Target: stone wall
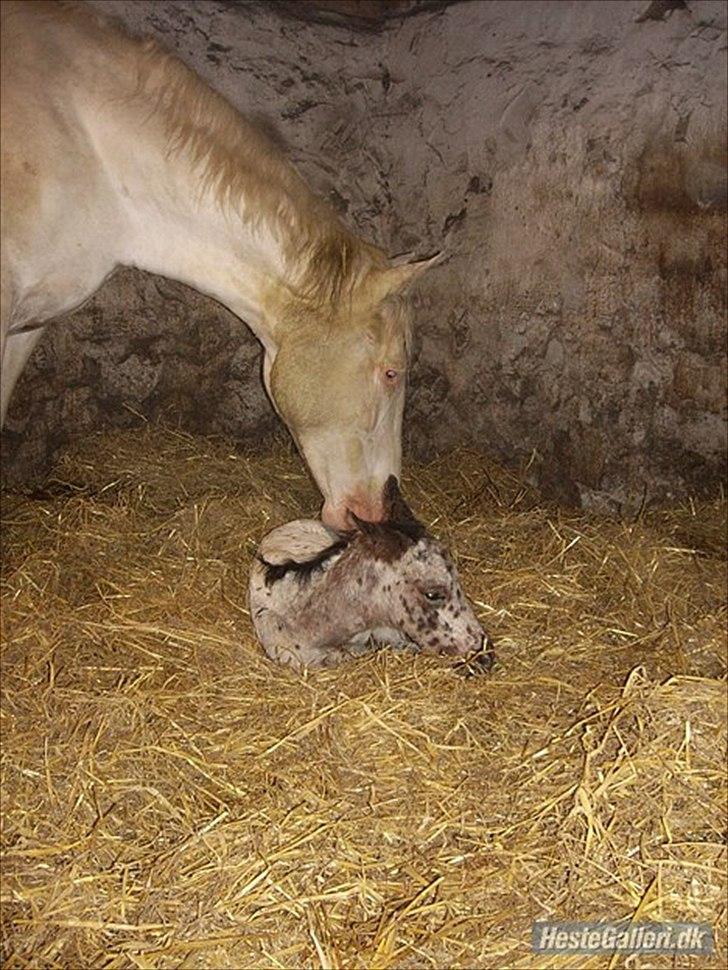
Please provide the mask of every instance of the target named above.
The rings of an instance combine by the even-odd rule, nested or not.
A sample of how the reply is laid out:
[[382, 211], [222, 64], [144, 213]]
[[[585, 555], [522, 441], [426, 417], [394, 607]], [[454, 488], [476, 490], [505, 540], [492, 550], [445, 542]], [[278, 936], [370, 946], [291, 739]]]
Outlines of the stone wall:
[[59, 447], [72, 435], [112, 427], [131, 427], [143, 420], [158, 420], [189, 431], [225, 434], [241, 440], [257, 440], [274, 433], [279, 424], [260, 381], [262, 354], [259, 345], [242, 322], [219, 304], [179, 283], [131, 269], [119, 270], [85, 307], [49, 326], [16, 389], [3, 442], [4, 477], [8, 485], [42, 478]]
[[[448, 253], [418, 289], [417, 335], [406, 419], [406, 445], [419, 456], [466, 442], [515, 462], [532, 459], [532, 474], [556, 498], [602, 508], [633, 507], [646, 498], [710, 488], [723, 473], [725, 448], [726, 168], [725, 7], [720, 0], [623, 0], [437, 3], [359, 30], [355, 24], [310, 22], [289, 16], [283, 3], [107, 0], [102, 9], [121, 16], [133, 30], [158, 36], [242, 110], [267, 117], [285, 136], [291, 156], [317, 190], [328, 197], [356, 231], [392, 252]], [[244, 326], [219, 306], [177, 284], [124, 270], [85, 307], [50, 328], [16, 394], [5, 450], [15, 475], [26, 475], [65, 434], [137, 419], [134, 412], [247, 440], [270, 432], [276, 421], [260, 387], [258, 347]]]

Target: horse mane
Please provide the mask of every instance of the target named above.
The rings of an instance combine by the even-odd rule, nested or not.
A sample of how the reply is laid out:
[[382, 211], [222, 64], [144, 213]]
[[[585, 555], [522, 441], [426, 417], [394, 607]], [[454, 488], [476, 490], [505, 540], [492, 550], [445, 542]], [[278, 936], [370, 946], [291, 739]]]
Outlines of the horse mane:
[[329, 205], [314, 194], [272, 138], [262, 127], [244, 117], [220, 94], [211, 88], [181, 61], [161, 48], [154, 40], [147, 40], [137, 47], [137, 87], [135, 97], [151, 101], [153, 115], [159, 116], [164, 127], [169, 157], [186, 157], [199, 175], [200, 194], [211, 193], [221, 207], [234, 212], [247, 223], [264, 221], [281, 243], [284, 256], [295, 273], [299, 296], [317, 306], [336, 301], [352, 291], [372, 268], [384, 268], [388, 262], [383, 251], [362, 241], [345, 228]]
[[186, 159], [199, 179], [199, 197], [210, 194], [223, 209], [232, 212], [248, 224], [264, 222], [280, 243], [297, 295], [317, 310], [350, 295], [372, 269], [385, 268], [388, 263], [385, 252], [357, 237], [344, 226], [328, 203], [314, 194], [264, 127], [246, 118], [177, 57], [151, 39], [137, 40], [117, 20], [77, 0], [55, 0], [38, 4], [38, 14], [54, 24], [61, 23], [92, 34], [94, 42], [113, 53], [129, 71], [129, 100], [139, 105], [144, 122], [160, 118], [168, 156]]

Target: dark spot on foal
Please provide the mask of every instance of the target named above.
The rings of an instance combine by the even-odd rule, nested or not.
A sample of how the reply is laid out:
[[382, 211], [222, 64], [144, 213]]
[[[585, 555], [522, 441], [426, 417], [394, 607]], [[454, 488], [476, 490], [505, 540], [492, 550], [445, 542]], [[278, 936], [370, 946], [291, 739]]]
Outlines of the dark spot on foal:
[[414, 614], [410, 603], [408, 599], [404, 596], [400, 596], [400, 602], [405, 613], [411, 620]]
[[431, 608], [427, 608], [422, 613], [422, 619], [423, 629], [428, 630], [434, 630], [438, 626], [439, 618], [437, 610], [432, 610]]

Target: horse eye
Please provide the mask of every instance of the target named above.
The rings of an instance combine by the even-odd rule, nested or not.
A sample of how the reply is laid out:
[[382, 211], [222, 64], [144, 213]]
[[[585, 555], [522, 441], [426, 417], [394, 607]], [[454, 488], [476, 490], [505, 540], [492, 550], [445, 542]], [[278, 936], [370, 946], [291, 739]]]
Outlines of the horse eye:
[[444, 603], [446, 598], [445, 594], [440, 590], [427, 590], [423, 592], [424, 597], [430, 602], [440, 604]]
[[388, 381], [393, 382], [398, 378], [399, 374], [398, 370], [391, 368], [385, 369], [385, 376]]

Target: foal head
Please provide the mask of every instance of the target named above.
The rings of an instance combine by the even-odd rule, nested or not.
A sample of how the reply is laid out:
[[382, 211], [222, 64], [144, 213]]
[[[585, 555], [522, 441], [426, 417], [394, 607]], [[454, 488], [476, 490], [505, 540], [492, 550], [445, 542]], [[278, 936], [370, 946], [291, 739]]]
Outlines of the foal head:
[[385, 516], [382, 494], [389, 475], [399, 475], [401, 459], [401, 431], [407, 369], [410, 310], [402, 295], [405, 288], [431, 261], [403, 265], [370, 267], [354, 285], [341, 287], [333, 297], [327, 290], [322, 302], [288, 297], [278, 308], [277, 315], [285, 320], [275, 351], [268, 352], [263, 370], [267, 388], [277, 410], [288, 426], [324, 498], [322, 518], [327, 525], [340, 531], [352, 528], [351, 512], [366, 521], [381, 521]]
[[356, 539], [357, 555], [361, 563], [370, 570], [371, 601], [381, 611], [377, 621], [400, 630], [424, 652], [465, 656], [484, 649], [486, 656], [485, 668], [492, 664], [492, 646], [463, 592], [453, 563], [445, 549], [414, 516], [400, 493], [396, 477], [390, 476], [385, 485], [383, 502], [387, 518], [383, 523], [368, 523], [354, 517], [360, 536]]

